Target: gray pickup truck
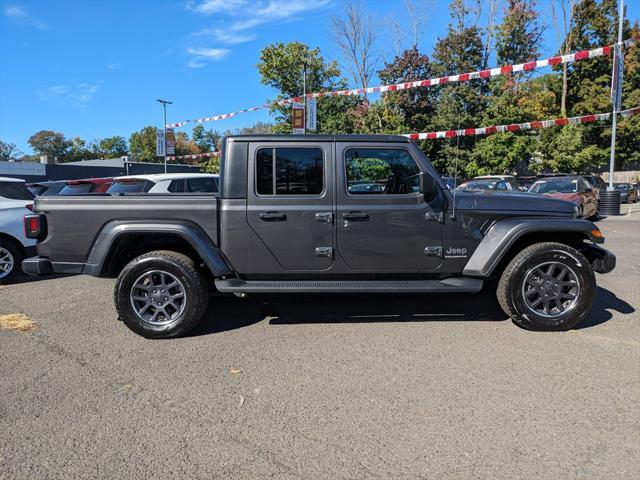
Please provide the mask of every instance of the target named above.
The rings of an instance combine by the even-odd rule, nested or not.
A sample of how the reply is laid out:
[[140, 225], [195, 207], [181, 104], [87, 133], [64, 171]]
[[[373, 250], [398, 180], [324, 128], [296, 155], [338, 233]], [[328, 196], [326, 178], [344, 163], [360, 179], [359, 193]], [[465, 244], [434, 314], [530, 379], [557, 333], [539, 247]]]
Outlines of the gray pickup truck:
[[132, 330], [151, 339], [184, 335], [200, 321], [214, 292], [235, 294], [304, 292], [449, 293], [474, 294], [486, 284], [495, 286], [500, 305], [516, 324], [527, 329], [562, 330], [575, 326], [589, 313], [596, 291], [595, 272], [606, 273], [615, 268], [615, 256], [596, 245], [605, 241], [602, 234], [592, 222], [577, 218], [574, 204], [524, 193], [452, 193], [415, 143], [402, 136], [311, 135], [299, 136], [227, 136], [223, 146], [220, 192], [216, 194], [134, 194], [37, 198], [34, 213], [24, 218], [27, 236], [38, 239], [38, 256], [24, 260], [23, 269], [30, 274], [73, 273], [116, 278], [115, 301], [119, 318]]

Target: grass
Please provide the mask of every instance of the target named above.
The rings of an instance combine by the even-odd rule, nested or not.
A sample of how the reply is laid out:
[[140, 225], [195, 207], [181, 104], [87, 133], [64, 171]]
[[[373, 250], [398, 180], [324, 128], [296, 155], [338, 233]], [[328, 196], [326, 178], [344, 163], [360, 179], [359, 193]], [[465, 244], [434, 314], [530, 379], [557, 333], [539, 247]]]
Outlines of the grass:
[[15, 313], [13, 314], [0, 315], [0, 328], [14, 331], [23, 332], [34, 332], [37, 328], [37, 324], [30, 318], [26, 315], [21, 313]]

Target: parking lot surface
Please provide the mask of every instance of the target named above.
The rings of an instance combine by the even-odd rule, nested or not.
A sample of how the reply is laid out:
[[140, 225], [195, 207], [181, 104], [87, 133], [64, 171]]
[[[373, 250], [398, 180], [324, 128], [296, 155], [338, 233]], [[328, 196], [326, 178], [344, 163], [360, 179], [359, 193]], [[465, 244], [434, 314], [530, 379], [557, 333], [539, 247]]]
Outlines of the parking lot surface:
[[114, 280], [80, 276], [32, 280], [0, 288], [0, 314], [24, 313], [38, 323], [31, 334], [0, 329], [0, 479], [91, 478], [243, 478], [430, 478], [637, 479], [640, 472], [640, 213], [600, 221], [609, 248], [618, 256], [618, 267], [609, 275], [598, 275], [599, 290], [591, 315], [573, 331], [557, 333], [528, 332], [515, 327], [500, 310], [492, 290], [475, 295], [260, 296], [243, 299], [213, 299], [201, 326], [188, 338], [152, 342], [134, 334], [117, 321], [112, 299]]

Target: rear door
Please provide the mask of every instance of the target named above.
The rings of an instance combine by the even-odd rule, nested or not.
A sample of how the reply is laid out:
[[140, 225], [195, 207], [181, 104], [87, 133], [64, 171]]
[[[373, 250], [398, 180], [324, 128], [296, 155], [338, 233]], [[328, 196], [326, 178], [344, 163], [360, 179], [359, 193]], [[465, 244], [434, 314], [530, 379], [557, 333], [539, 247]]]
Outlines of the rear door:
[[305, 142], [298, 145], [249, 143], [249, 152], [247, 202], [247, 222], [284, 270], [299, 271], [319, 271], [331, 268], [334, 254], [334, 213], [332, 144], [328, 142], [310, 143]]
[[378, 272], [410, 273], [427, 272], [435, 269], [441, 264], [443, 232], [443, 225], [440, 220], [443, 206], [441, 191], [430, 205], [419, 191], [419, 177], [421, 167], [407, 145], [385, 145], [361, 147], [339, 142], [336, 149], [337, 184], [336, 189], [337, 202], [336, 223], [338, 252], [348, 266], [355, 270]]

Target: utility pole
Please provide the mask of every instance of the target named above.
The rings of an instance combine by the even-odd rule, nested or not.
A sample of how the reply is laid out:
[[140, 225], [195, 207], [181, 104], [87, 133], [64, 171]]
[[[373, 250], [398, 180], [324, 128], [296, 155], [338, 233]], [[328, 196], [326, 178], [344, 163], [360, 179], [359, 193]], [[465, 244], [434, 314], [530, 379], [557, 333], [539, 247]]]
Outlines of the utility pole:
[[[615, 145], [616, 141], [617, 113], [621, 104], [621, 98], [622, 86], [622, 72], [618, 70], [618, 63], [623, 60], [617, 57], [622, 54], [623, 23], [624, 17], [624, 0], [620, 0], [618, 13], [619, 17], [618, 34], [617, 44], [614, 49], [614, 57], [612, 75], [612, 87], [616, 87], [616, 91], [612, 92], [613, 96], [612, 129], [610, 155], [609, 182], [608, 191], [614, 191], [613, 183], [615, 160]], [[617, 79], [614, 85], [613, 79]]]
[[164, 113], [163, 118], [164, 140], [164, 172], [167, 173], [167, 137], [166, 139], [167, 133], [167, 129], [166, 127], [167, 123], [166, 104], [172, 104], [173, 102], [161, 99], [156, 99], [156, 101], [162, 104]]

